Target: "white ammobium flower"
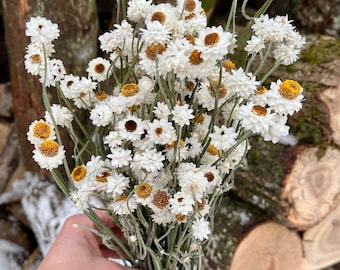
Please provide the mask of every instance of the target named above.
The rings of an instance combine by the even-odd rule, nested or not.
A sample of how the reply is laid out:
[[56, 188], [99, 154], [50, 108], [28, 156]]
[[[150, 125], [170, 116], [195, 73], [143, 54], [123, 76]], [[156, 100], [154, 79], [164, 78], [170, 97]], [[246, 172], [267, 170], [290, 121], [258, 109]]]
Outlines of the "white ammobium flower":
[[203, 218], [199, 218], [194, 221], [192, 225], [192, 231], [195, 238], [201, 241], [208, 239], [211, 233], [210, 225], [208, 221]]
[[187, 103], [183, 105], [182, 106], [177, 104], [175, 106], [172, 111], [173, 118], [172, 119], [175, 123], [182, 127], [190, 124], [190, 120], [194, 118], [193, 111], [194, 110], [190, 109], [188, 104]]
[[56, 138], [55, 131], [52, 125], [46, 121], [42, 120], [36, 120], [31, 123], [28, 129], [27, 136], [28, 140], [32, 143], [30, 144], [38, 145], [45, 141], [46, 140], [55, 140]]
[[[73, 120], [73, 115], [71, 111], [66, 107], [62, 106], [59, 104], [53, 104], [51, 107], [51, 109], [52, 115], [56, 125], [58, 125], [62, 127], [65, 127], [70, 128]], [[52, 125], [53, 125], [53, 122], [49, 112], [46, 111], [45, 113], [45, 117], [46, 121], [47, 122]]]
[[110, 66], [110, 62], [107, 60], [101, 57], [96, 57], [98, 58], [93, 59], [89, 62], [87, 70], [86, 70], [91, 78], [94, 80], [99, 82], [104, 81], [109, 77], [111, 76]]
[[209, 135], [210, 139], [211, 137], [211, 142], [217, 149], [222, 150], [227, 150], [233, 146], [236, 142], [236, 138], [238, 134], [236, 133], [234, 128], [230, 127], [228, 128], [224, 125], [220, 126], [222, 127], [214, 126], [214, 132]]
[[154, 149], [148, 149], [142, 152], [137, 152], [135, 153], [132, 161], [130, 167], [131, 165], [132, 170], [138, 169], [139, 170], [144, 170], [148, 172], [156, 172], [162, 169], [164, 165], [163, 162], [165, 158], [164, 157], [161, 152], [159, 152]]
[[151, 10], [152, 2], [151, 0], [130, 0], [129, 2], [128, 0], [127, 16], [130, 20], [134, 22], [138, 22], [144, 20], [147, 14], [149, 14], [150, 10]]
[[25, 32], [26, 36], [29, 36], [33, 42], [42, 43], [47, 43], [51, 42], [59, 37], [59, 32], [58, 25], [53, 23], [49, 20], [45, 18], [39, 16], [37, 17], [32, 17], [29, 22], [26, 23], [26, 28]]
[[63, 146], [59, 146], [59, 145], [56, 141], [52, 140], [46, 140], [39, 145], [37, 145], [35, 150], [33, 150], [33, 159], [37, 162], [40, 167], [40, 168], [44, 169], [51, 170], [56, 168], [63, 163], [63, 159], [65, 158], [65, 151]]
[[148, 23], [147, 22], [146, 29], [141, 29], [141, 41], [145, 42], [145, 45], [148, 46], [152, 44], [156, 45], [160, 44], [165, 45], [169, 42], [170, 38], [170, 31], [172, 31], [158, 21], [153, 21]]

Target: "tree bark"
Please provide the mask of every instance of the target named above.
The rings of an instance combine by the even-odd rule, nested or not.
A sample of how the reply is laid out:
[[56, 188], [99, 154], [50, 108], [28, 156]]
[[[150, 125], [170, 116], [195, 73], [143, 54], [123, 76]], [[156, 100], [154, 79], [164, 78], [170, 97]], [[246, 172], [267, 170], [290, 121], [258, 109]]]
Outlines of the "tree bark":
[[9, 62], [10, 76], [14, 111], [19, 138], [24, 164], [27, 170], [34, 171], [39, 171], [38, 167], [32, 159], [32, 152], [33, 148], [27, 140], [26, 134], [28, 127], [32, 121], [42, 118], [45, 110], [43, 105], [41, 91], [41, 86], [35, 77], [26, 73], [23, 62], [24, 62], [25, 47], [29, 44], [29, 40], [25, 35], [25, 24], [32, 16], [43, 16], [58, 24], [61, 32], [61, 36], [55, 43], [56, 54], [55, 57], [62, 59], [68, 73], [74, 73], [78, 75], [84, 75], [88, 61], [96, 55], [97, 51], [98, 18], [96, 8], [96, 4], [94, 0], [79, 0], [69, 1], [57, 0], [53, 1], [43, 0], [2, 0], [2, 5], [5, 29], [5, 36]]

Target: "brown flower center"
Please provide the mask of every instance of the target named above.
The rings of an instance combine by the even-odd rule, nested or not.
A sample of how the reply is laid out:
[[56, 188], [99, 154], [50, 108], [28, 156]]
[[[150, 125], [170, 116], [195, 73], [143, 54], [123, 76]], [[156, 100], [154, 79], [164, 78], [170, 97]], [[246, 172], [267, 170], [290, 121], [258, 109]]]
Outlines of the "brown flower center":
[[267, 109], [264, 107], [259, 105], [255, 105], [252, 107], [252, 111], [258, 115], [263, 116], [265, 116], [267, 113]]
[[209, 89], [210, 94], [214, 97], [218, 94], [218, 98], [220, 99], [225, 97], [227, 93], [227, 90], [223, 84], [218, 81], [215, 80], [211, 83], [213, 83], [213, 86], [210, 86]]
[[166, 49], [165, 45], [159, 44], [156, 46], [153, 44], [152, 44], [147, 47], [145, 52], [147, 57], [152, 60], [155, 60], [157, 54], [162, 54]]
[[110, 172], [105, 172], [101, 174], [103, 175], [102, 176], [98, 176], [97, 174], [96, 179], [96, 181], [101, 182], [107, 182], [107, 178], [112, 175], [111, 174]]
[[107, 97], [107, 96], [106, 92], [102, 91], [99, 91], [95, 93], [95, 97], [99, 100], [101, 101], [106, 99]]
[[189, 57], [189, 62], [194, 65], [198, 65], [203, 62], [203, 59], [201, 57], [201, 52], [198, 50], [194, 50]]
[[236, 65], [231, 61], [226, 61], [226, 60], [222, 62], [222, 65], [226, 72], [231, 72], [231, 71], [236, 69]]
[[163, 12], [159, 11], [154, 13], [153, 12], [151, 19], [151, 21], [157, 21], [161, 23], [162, 24], [163, 24], [166, 18], [166, 16]]
[[169, 201], [170, 197], [168, 193], [167, 192], [158, 190], [154, 195], [153, 198], [152, 202], [157, 208], [162, 209], [163, 209], [169, 205]]
[[126, 131], [130, 132], [134, 132], [137, 128], [137, 123], [133, 120], [129, 120], [125, 122], [125, 127]]
[[105, 71], [105, 67], [104, 64], [100, 63], [99, 63], [95, 65], [94, 70], [96, 73], [103, 73]]
[[256, 90], [255, 94], [258, 95], [260, 95], [265, 94], [265, 93], [267, 90], [265, 86], [261, 86]]
[[35, 64], [40, 64], [42, 61], [41, 56], [38, 54], [33, 54], [35, 55], [31, 55], [30, 58], [31, 62]]
[[220, 39], [220, 37], [218, 33], [214, 32], [212, 33], [211, 33], [205, 36], [205, 45], [210, 47], [216, 45]]
[[138, 197], [145, 199], [145, 198], [149, 197], [152, 191], [152, 186], [150, 184], [143, 182], [143, 183], [139, 185], [136, 189], [135, 193], [136, 193]]
[[215, 177], [213, 173], [212, 172], [208, 172], [204, 174], [204, 176], [207, 180], [208, 182], [212, 182], [213, 181]]
[[196, 6], [196, 4], [194, 0], [187, 0], [185, 6], [185, 10], [191, 12], [193, 12], [195, 10]]

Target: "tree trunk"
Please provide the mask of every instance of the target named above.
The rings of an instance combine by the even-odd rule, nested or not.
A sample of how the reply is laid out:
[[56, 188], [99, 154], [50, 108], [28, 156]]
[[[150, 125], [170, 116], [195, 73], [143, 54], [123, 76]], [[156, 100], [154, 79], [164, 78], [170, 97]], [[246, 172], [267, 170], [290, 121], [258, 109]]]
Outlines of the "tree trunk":
[[74, 73], [78, 75], [84, 75], [88, 61], [96, 55], [97, 51], [98, 18], [96, 8], [96, 4], [94, 0], [81, 0], [67, 1], [57, 0], [53, 1], [43, 0], [34, 0], [30, 1], [26, 0], [2, 0], [2, 4], [4, 20], [6, 45], [8, 53], [11, 85], [14, 111], [22, 154], [26, 169], [32, 171], [39, 171], [38, 167], [32, 159], [32, 152], [33, 148], [27, 140], [26, 134], [28, 127], [32, 121], [42, 118], [45, 110], [43, 105], [41, 91], [41, 86], [35, 77], [26, 73], [24, 66], [24, 61], [25, 47], [29, 44], [29, 39], [25, 37], [25, 24], [32, 16], [43, 16], [58, 24], [61, 31], [61, 37], [55, 43], [56, 54], [55, 57], [62, 59], [68, 73]]

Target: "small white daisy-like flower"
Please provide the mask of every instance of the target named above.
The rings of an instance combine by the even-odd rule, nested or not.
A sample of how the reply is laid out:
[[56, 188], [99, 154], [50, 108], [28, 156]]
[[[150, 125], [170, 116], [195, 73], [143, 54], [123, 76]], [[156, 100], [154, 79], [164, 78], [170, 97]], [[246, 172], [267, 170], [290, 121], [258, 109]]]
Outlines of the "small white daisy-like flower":
[[256, 91], [260, 83], [257, 81], [255, 76], [251, 73], [245, 73], [242, 68], [240, 68], [236, 70], [232, 70], [231, 74], [227, 73], [225, 78], [226, 84], [225, 82], [225, 87], [230, 91], [230, 95], [232, 95], [236, 94], [241, 97], [245, 99], [249, 98], [249, 96], [253, 95]]
[[131, 141], [135, 141], [140, 139], [140, 137], [144, 132], [144, 126], [142, 120], [132, 115], [128, 115], [127, 117], [119, 121], [117, 128], [117, 130], [122, 138]]
[[59, 145], [56, 141], [47, 139], [39, 145], [37, 145], [35, 150], [33, 150], [33, 159], [37, 162], [40, 167], [40, 168], [44, 169], [51, 170], [56, 168], [63, 163], [63, 159], [65, 158], [65, 153], [64, 146], [59, 146]]
[[162, 169], [164, 165], [163, 162], [165, 158], [164, 157], [161, 152], [156, 151], [156, 149], [148, 149], [142, 152], [136, 152], [130, 165], [132, 169], [145, 170], [148, 172], [154, 172], [158, 171]]
[[297, 61], [299, 53], [300, 53], [300, 49], [295, 48], [292, 46], [288, 46], [285, 44], [278, 44], [273, 51], [273, 55], [276, 62], [283, 65], [287, 66], [292, 64]]
[[51, 42], [59, 37], [59, 32], [58, 25], [53, 23], [49, 20], [45, 18], [39, 16], [37, 17], [33, 17], [29, 20], [31, 21], [26, 22], [26, 26], [25, 35], [31, 37], [32, 42], [43, 43], [47, 43]]
[[89, 117], [92, 122], [93, 126], [102, 126], [104, 127], [109, 125], [113, 120], [113, 109], [109, 101], [110, 100], [104, 100], [102, 101], [97, 103], [90, 113], [90, 117]]
[[42, 120], [36, 120], [31, 123], [28, 129], [27, 136], [28, 140], [32, 143], [30, 144], [38, 145], [45, 141], [46, 140], [54, 140], [56, 139], [54, 127], [49, 123], [41, 119]]
[[171, 113], [167, 104], [163, 102], [159, 102], [158, 100], [156, 107], [155, 105], [153, 112], [158, 119], [167, 119], [168, 117]]
[[86, 163], [86, 167], [87, 175], [88, 175], [90, 179], [94, 179], [98, 176], [102, 176], [107, 170], [107, 167], [105, 161], [101, 158], [103, 157], [99, 156], [92, 155], [90, 160]]
[[209, 237], [211, 233], [210, 225], [208, 221], [203, 218], [199, 218], [194, 221], [192, 225], [192, 230], [194, 237], [198, 240], [202, 241], [206, 239], [209, 239]]
[[110, 62], [107, 60], [101, 57], [98, 57], [93, 59], [88, 63], [88, 67], [86, 71], [87, 71], [90, 77], [94, 80], [99, 82], [104, 81], [111, 75], [110, 66]]
[[150, 10], [151, 10], [152, 2], [151, 0], [130, 0], [129, 2], [128, 0], [127, 16], [130, 20], [134, 22], [138, 22], [144, 20], [147, 14], [149, 14]]
[[128, 166], [132, 159], [131, 154], [131, 150], [127, 149], [124, 149], [120, 147], [116, 147], [112, 149], [111, 148], [111, 153], [107, 155], [107, 159], [108, 157], [111, 161], [111, 164], [113, 168], [121, 168], [125, 166]]
[[188, 150], [188, 156], [192, 158], [194, 158], [198, 156], [201, 152], [202, 150], [202, 145], [198, 138], [198, 135], [195, 133], [193, 133], [191, 137], [187, 137], [184, 142], [185, 145]]
[[[73, 120], [73, 115], [70, 110], [66, 107], [62, 106], [59, 104], [53, 104], [51, 107], [51, 109], [52, 115], [56, 125], [58, 125], [62, 127], [66, 127], [70, 128]], [[49, 113], [46, 110], [45, 115], [46, 122], [50, 123], [52, 126], [53, 122], [52, 119]]]
[[117, 131], [110, 131], [108, 135], [104, 137], [104, 144], [107, 144], [110, 148], [114, 148], [121, 145], [123, 141], [123, 140]]
[[170, 212], [175, 215], [180, 214], [185, 216], [189, 214], [193, 211], [194, 208], [193, 207], [195, 203], [191, 195], [183, 192], [178, 191], [180, 192], [176, 192], [173, 196], [173, 198], [170, 198], [169, 203], [170, 201]]
[[270, 90], [266, 91], [267, 97], [267, 101], [270, 106], [276, 113], [280, 114], [291, 115], [299, 111], [302, 107], [302, 102], [304, 97], [302, 93], [303, 89], [301, 85], [297, 82], [293, 80], [286, 80], [282, 82], [281, 80], [277, 80], [277, 82], [272, 82], [270, 86]]
[[171, 123], [169, 122], [165, 119], [157, 120], [157, 119], [153, 121], [153, 122], [149, 124], [148, 135], [151, 141], [156, 144], [160, 144], [162, 145], [169, 144], [173, 141], [176, 140], [176, 132]]
[[29, 73], [36, 76], [37, 75], [41, 74], [45, 69], [45, 62], [43, 50], [36, 44], [38, 43], [32, 43], [27, 46], [26, 51], [24, 64], [27, 71]]
[[90, 191], [86, 188], [88, 187], [83, 186], [76, 189], [72, 190], [70, 194], [70, 198], [76, 208], [81, 211], [87, 210], [89, 207], [89, 203]]
[[153, 214], [151, 214], [152, 221], [160, 225], [165, 225], [171, 223], [175, 221], [175, 216], [170, 212], [168, 208], [160, 210], [158, 210], [153, 212]]
[[222, 127], [214, 126], [214, 132], [209, 135], [210, 139], [211, 137], [211, 142], [217, 149], [222, 150], [227, 150], [233, 146], [236, 142], [236, 138], [238, 134], [236, 133], [234, 128], [230, 127], [228, 128], [224, 125], [220, 126]]
[[135, 211], [137, 207], [137, 203], [134, 197], [132, 196], [128, 198], [128, 196], [123, 195], [118, 197], [114, 201], [109, 204], [108, 203], [107, 209], [114, 212], [116, 215], [120, 216], [124, 215], [128, 215]]
[[181, 127], [185, 126], [190, 124], [190, 120], [194, 118], [193, 111], [189, 106], [188, 104], [185, 104], [181, 106], [177, 104], [176, 104], [172, 111], [173, 118], [172, 119], [173, 121]]
[[169, 29], [158, 21], [151, 21], [153, 22], [148, 22], [146, 25], [146, 29], [141, 29], [141, 41], [145, 42], [146, 46], [148, 46], [152, 44], [156, 45], [160, 44], [165, 45], [169, 42], [170, 38], [170, 29]]
[[39, 80], [41, 84], [45, 83], [46, 86], [55, 86], [57, 82], [61, 80], [64, 76], [66, 73], [66, 71], [62, 61], [58, 59], [51, 59], [47, 61], [47, 74], [46, 72], [47, 77], [45, 79], [45, 71], [43, 70], [40, 71], [40, 78]]
[[178, 178], [179, 184], [181, 187], [181, 191], [197, 199], [201, 199], [206, 191], [207, 186], [208, 182], [202, 171], [201, 171], [196, 168], [192, 168], [194, 169], [183, 172], [179, 172], [178, 174]]
[[249, 54], [256, 54], [263, 50], [265, 47], [265, 41], [261, 38], [257, 36], [253, 35], [250, 40], [247, 41], [247, 44], [244, 49]]
[[113, 171], [111, 175], [107, 177], [107, 187], [106, 192], [111, 194], [113, 198], [117, 198], [117, 197], [122, 195], [123, 193], [129, 186], [130, 181], [128, 177], [123, 176], [123, 175]]
[[274, 122], [275, 124], [269, 128], [268, 132], [264, 133], [263, 135], [264, 141], [272, 141], [270, 142], [275, 143], [279, 142], [280, 138], [288, 135], [290, 127], [286, 125], [287, 120], [287, 116], [283, 115], [277, 115], [277, 116]]
[[219, 187], [222, 181], [222, 178], [220, 172], [217, 168], [216, 166], [205, 165], [201, 165], [199, 169], [203, 174], [207, 181], [207, 192], [208, 194], [212, 194], [217, 186], [218, 187]]

